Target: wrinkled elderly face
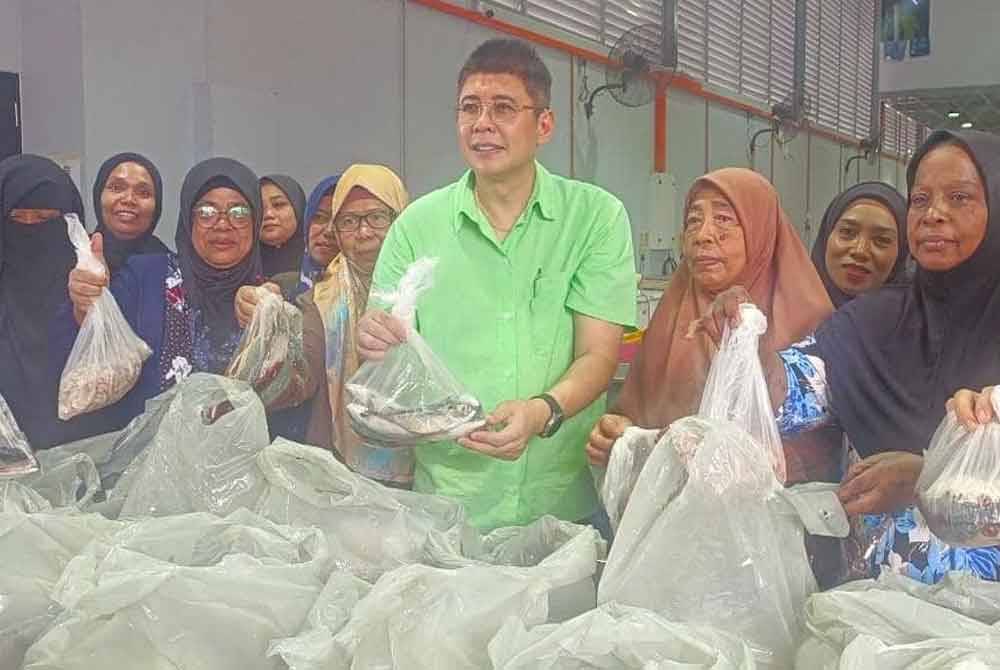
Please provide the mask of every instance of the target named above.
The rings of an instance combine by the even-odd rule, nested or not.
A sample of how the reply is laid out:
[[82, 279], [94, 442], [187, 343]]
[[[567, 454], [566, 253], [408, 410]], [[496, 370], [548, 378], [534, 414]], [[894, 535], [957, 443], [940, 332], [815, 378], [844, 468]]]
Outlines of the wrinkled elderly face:
[[379, 199], [371, 197], [352, 200], [341, 207], [334, 219], [334, 226], [340, 247], [344, 254], [353, 261], [365, 266], [373, 266], [395, 215], [394, 211]]
[[844, 211], [836, 223], [827, 241], [825, 252], [825, 261], [828, 274], [835, 285], [848, 295], [856, 296], [880, 287], [885, 283], [895, 264], [899, 254], [898, 230], [892, 212], [883, 203], [870, 199], [858, 199]]
[[261, 187], [261, 195], [263, 211], [263, 216], [261, 234], [261, 243], [278, 248], [290, 239], [298, 228], [298, 223], [295, 211], [290, 200], [281, 188], [272, 182], [264, 181]]
[[[206, 192], [196, 203], [192, 212], [192, 240], [196, 253], [209, 265], [217, 269], [228, 269], [236, 266], [248, 256], [254, 243], [253, 233], [254, 215], [249, 202], [239, 191], [230, 188], [220, 187]], [[216, 216], [206, 215], [214, 210]]]
[[104, 223], [116, 238], [124, 240], [136, 239], [145, 234], [151, 227], [156, 203], [156, 194], [153, 179], [146, 168], [136, 162], [123, 162], [115, 167], [109, 175], [101, 192], [100, 205]]
[[910, 194], [907, 227], [910, 250], [917, 263], [926, 270], [940, 272], [955, 268], [970, 257], [985, 238], [988, 222], [988, 203], [986, 190], [975, 164], [966, 151], [958, 146], [946, 144], [936, 147], [925, 155], [919, 165]]
[[690, 198], [688, 208], [685, 215], [683, 244], [684, 256], [696, 285], [711, 294], [716, 294], [733, 286], [746, 267], [747, 257], [743, 226], [732, 205], [723, 193], [711, 186], [699, 186]]

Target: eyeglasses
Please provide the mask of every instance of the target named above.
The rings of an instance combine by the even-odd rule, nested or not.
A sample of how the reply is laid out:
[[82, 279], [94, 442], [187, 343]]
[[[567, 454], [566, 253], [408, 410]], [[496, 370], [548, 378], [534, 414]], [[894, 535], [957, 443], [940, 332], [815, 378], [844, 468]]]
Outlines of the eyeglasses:
[[336, 229], [341, 232], [353, 232], [359, 230], [363, 221], [371, 230], [383, 230], [389, 227], [395, 218], [395, 214], [388, 210], [380, 209], [357, 215], [351, 214], [346, 214], [338, 216], [333, 220], [333, 224]]
[[204, 228], [210, 228], [217, 224], [221, 217], [225, 216], [226, 220], [235, 228], [240, 229], [248, 227], [252, 220], [252, 209], [246, 205], [235, 205], [225, 210], [221, 210], [214, 205], [206, 204], [196, 205], [193, 211], [195, 222]]
[[485, 108], [488, 112], [490, 117], [494, 122], [506, 124], [513, 122], [522, 111], [527, 110], [545, 111], [548, 107], [520, 105], [507, 101], [502, 100], [493, 102], [467, 101], [460, 103], [456, 109], [460, 124], [467, 125], [477, 122], [480, 118]]

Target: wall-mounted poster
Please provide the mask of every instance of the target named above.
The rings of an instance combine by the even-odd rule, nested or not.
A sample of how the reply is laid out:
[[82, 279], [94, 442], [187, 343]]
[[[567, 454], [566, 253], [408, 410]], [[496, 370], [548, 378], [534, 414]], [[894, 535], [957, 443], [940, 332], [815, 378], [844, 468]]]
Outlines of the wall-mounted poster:
[[910, 59], [926, 56], [930, 53], [930, 0], [882, 0], [882, 17], [881, 38], [884, 46], [883, 51], [885, 60], [903, 61], [909, 52]]

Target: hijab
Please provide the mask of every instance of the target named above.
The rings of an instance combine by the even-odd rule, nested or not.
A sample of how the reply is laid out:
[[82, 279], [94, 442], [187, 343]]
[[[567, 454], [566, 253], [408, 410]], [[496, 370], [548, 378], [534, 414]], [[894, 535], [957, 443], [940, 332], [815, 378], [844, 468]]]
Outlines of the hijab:
[[293, 236], [277, 247], [261, 242], [260, 246], [263, 272], [266, 277], [272, 277], [280, 273], [299, 271], [305, 244], [307, 221], [304, 217], [306, 198], [303, 190], [297, 181], [286, 175], [275, 174], [265, 176], [260, 179], [261, 188], [267, 182], [275, 185], [283, 192], [290, 202], [295, 214], [297, 226]]
[[[358, 319], [366, 307], [371, 278], [362, 276], [356, 265], [341, 252], [315, 283], [313, 298], [323, 320], [327, 347], [326, 355], [328, 392], [333, 423], [334, 444], [350, 467], [357, 469], [363, 467], [362, 454], [364, 447], [348, 425], [343, 394], [343, 383], [355, 373], [360, 364], [355, 336]], [[362, 195], [376, 198], [398, 214], [408, 205], [409, 196], [401, 180], [394, 172], [383, 166], [357, 164], [350, 167], [340, 178], [333, 195], [331, 212], [335, 216], [346, 203]], [[400, 453], [384, 454], [381, 461], [386, 470], [381, 478], [404, 481], [412, 478], [412, 453], [401, 453], [409, 450], [392, 450]]]
[[827, 367], [827, 382], [833, 411], [862, 458], [888, 451], [922, 452], [945, 414], [945, 401], [961, 388], [981, 389], [1000, 380], [1000, 347], [996, 346], [1000, 325], [1000, 273], [997, 269], [1000, 256], [1000, 137], [979, 131], [941, 131], [932, 134], [911, 160], [907, 172], [908, 188], [912, 190], [919, 164], [930, 151], [942, 143], [953, 143], [963, 148], [976, 164], [987, 194], [988, 218], [986, 235], [977, 250], [962, 264], [946, 272], [934, 272], [918, 267], [910, 286], [889, 286], [850, 302], [817, 330], [817, 348]]
[[[200, 163], [189, 171], [182, 185], [179, 217], [175, 240], [186, 299], [193, 309], [201, 314], [209, 339], [215, 341], [224, 340], [238, 327], [234, 312], [235, 294], [241, 286], [258, 284], [262, 278], [262, 267], [259, 244], [262, 211], [258, 178], [249, 168], [235, 160], [227, 158], [211, 158]], [[254, 212], [251, 227], [253, 239], [250, 251], [244, 259], [230, 269], [215, 269], [200, 257], [193, 245], [193, 224], [192, 209], [201, 197], [210, 190], [222, 187], [230, 188], [242, 193]]]
[[898, 253], [896, 262], [884, 284], [892, 284], [904, 281], [909, 254], [906, 233], [906, 221], [907, 207], [905, 199], [896, 189], [882, 182], [862, 182], [849, 188], [834, 198], [824, 214], [811, 254], [812, 261], [836, 309], [855, 298], [840, 289], [831, 278], [826, 265], [826, 251], [828, 241], [836, 225], [846, 210], [859, 200], [870, 199], [885, 205], [893, 215], [898, 231]]
[[76, 256], [67, 234], [67, 224], [61, 216], [33, 225], [16, 224], [8, 220], [13, 209], [55, 209], [63, 213], [75, 212], [83, 218], [83, 204], [78, 190], [64, 170], [51, 160], [40, 156], [26, 154], [9, 158], [0, 163], [0, 393], [8, 402], [22, 429], [35, 447], [47, 447], [55, 443], [51, 433], [58, 425], [55, 402], [58, 379], [52, 374], [48, 348], [50, 325], [57, 311], [67, 299], [68, 273], [75, 266]]
[[[125, 152], [114, 155], [101, 165], [93, 187], [93, 202], [97, 225], [95, 232], [102, 232], [104, 244], [104, 256], [112, 274], [125, 264], [131, 255], [167, 253], [168, 249], [154, 234], [162, 212], [163, 190], [161, 175], [153, 163], [148, 158], [137, 153]], [[102, 193], [111, 174], [120, 164], [133, 161], [145, 168], [153, 181], [155, 202], [151, 225], [143, 235], [135, 239], [127, 240], [117, 238], [104, 221], [101, 201]]]
[[316, 279], [320, 277], [325, 269], [313, 260], [309, 252], [309, 236], [310, 223], [317, 212], [321, 201], [328, 193], [332, 193], [340, 179], [340, 175], [326, 177], [312, 191], [307, 202], [303, 224], [304, 230], [304, 252], [302, 258], [298, 293], [303, 293], [313, 287]]
[[[744, 286], [769, 320], [763, 346], [772, 352], [785, 348], [812, 332], [832, 311], [832, 305], [800, 239], [781, 207], [774, 187], [756, 172], [741, 168], [725, 168], [705, 175], [696, 181], [689, 192], [687, 207], [699, 187], [710, 185], [724, 194], [733, 207], [744, 232], [747, 260], [745, 268], [733, 284]], [[697, 286], [685, 261], [673, 276], [653, 317], [617, 403], [617, 410], [642, 427], [665, 427], [677, 419], [697, 413], [715, 347], [706, 335], [699, 333], [692, 340], [686, 337], [689, 325], [707, 312], [714, 296]]]

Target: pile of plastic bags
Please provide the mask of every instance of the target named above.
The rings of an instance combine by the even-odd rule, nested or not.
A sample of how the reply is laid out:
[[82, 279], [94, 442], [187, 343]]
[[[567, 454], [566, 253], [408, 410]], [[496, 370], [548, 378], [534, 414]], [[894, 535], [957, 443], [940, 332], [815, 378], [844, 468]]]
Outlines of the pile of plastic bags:
[[0, 573], [0, 667], [57, 670], [159, 668], [254, 670], [268, 668], [489, 668], [489, 641], [511, 617], [529, 627], [573, 618], [595, 607], [597, 563], [605, 557], [605, 544], [595, 530], [546, 517], [527, 527], [500, 529], [484, 536], [466, 523], [462, 506], [444, 498], [385, 488], [351, 472], [328, 452], [282, 440], [268, 444], [263, 405], [248, 383], [196, 373], [157, 399], [123, 430], [41, 453], [42, 472], [0, 484], [0, 556], [8, 567]]
[[941, 583], [931, 586], [903, 576], [885, 572], [879, 579], [851, 582], [837, 589], [813, 595], [806, 605], [806, 622], [810, 634], [797, 653], [795, 670], [909, 670], [943, 670], [957, 668], [972, 670], [992, 670], [1000, 668], [1000, 583], [984, 581], [968, 573], [950, 573]]

